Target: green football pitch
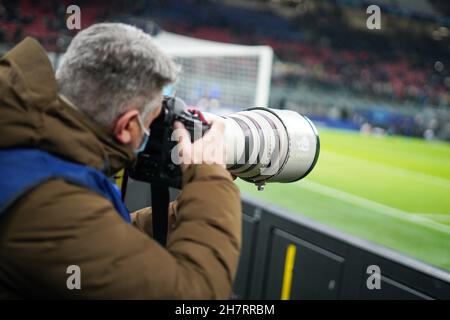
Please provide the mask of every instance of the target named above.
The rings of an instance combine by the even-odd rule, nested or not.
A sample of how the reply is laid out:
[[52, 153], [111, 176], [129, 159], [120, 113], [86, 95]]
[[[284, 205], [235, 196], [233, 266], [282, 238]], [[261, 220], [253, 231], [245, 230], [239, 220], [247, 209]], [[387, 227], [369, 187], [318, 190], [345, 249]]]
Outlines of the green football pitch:
[[325, 129], [320, 130], [321, 150], [317, 165], [308, 177], [297, 182], [288, 184], [275, 183], [267, 185], [265, 191], [257, 191], [255, 186], [239, 180], [237, 182], [242, 192], [305, 216], [350, 234], [385, 246], [444, 269], [450, 270], [450, 144], [441, 142], [428, 142], [417, 139], [397, 137], [383, 137], [365, 136], [357, 133]]

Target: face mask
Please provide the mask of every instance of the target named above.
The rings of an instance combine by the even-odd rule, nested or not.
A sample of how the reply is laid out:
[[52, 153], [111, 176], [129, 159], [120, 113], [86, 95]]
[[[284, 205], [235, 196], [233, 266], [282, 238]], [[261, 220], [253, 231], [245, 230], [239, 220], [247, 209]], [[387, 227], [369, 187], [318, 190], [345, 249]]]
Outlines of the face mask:
[[142, 131], [144, 132], [144, 136], [142, 141], [140, 145], [137, 149], [134, 149], [134, 153], [137, 154], [143, 151], [144, 151], [145, 148], [149, 139], [150, 133], [150, 131], [146, 128], [140, 115], [138, 115], [138, 122], [140, 126]]
[[163, 95], [166, 96], [174, 96], [175, 90], [174, 85], [166, 85], [163, 89]]

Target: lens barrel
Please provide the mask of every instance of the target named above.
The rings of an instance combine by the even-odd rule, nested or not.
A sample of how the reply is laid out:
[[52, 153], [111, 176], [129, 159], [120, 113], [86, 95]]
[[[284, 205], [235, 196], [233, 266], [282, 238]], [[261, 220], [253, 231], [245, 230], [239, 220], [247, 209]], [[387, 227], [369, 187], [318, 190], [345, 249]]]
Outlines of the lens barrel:
[[320, 142], [317, 130], [312, 122], [305, 116], [293, 111], [264, 108], [252, 108], [247, 110], [229, 115], [224, 117], [225, 127], [226, 158], [227, 168], [232, 174], [246, 181], [254, 183], [259, 186], [263, 185], [267, 182], [292, 182], [303, 178], [313, 169], [318, 159], [320, 148]]

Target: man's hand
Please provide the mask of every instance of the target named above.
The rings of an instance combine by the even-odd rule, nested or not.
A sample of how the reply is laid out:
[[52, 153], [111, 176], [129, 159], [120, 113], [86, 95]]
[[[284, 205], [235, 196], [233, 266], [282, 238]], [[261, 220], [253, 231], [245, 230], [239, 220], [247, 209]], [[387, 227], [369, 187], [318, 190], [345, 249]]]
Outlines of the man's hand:
[[[153, 237], [152, 209], [151, 207], [146, 207], [131, 213], [132, 223], [134, 226], [151, 237]], [[170, 203], [169, 202], [168, 217], [168, 234], [170, 234], [172, 230], [176, 227], [178, 221], [177, 204], [176, 200]]]
[[178, 149], [181, 162], [181, 167], [182, 171], [186, 171], [189, 166], [193, 164], [217, 164], [225, 169], [225, 150], [224, 135], [225, 125], [223, 121], [220, 117], [209, 114], [207, 116], [207, 121], [211, 124], [211, 128], [204, 136], [193, 143], [190, 140], [190, 135], [181, 122], [176, 121], [174, 125], [174, 133], [175, 137], [178, 141]]

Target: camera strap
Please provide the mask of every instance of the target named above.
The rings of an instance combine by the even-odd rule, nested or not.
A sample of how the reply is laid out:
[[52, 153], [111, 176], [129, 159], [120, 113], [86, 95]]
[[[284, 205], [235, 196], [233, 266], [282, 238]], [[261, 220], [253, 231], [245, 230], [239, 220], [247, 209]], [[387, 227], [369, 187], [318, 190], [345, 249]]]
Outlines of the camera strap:
[[152, 218], [153, 238], [159, 243], [163, 246], [165, 246], [167, 241], [168, 225], [168, 210], [170, 198], [169, 197], [169, 186], [155, 183], [151, 183], [151, 188], [152, 212]]

